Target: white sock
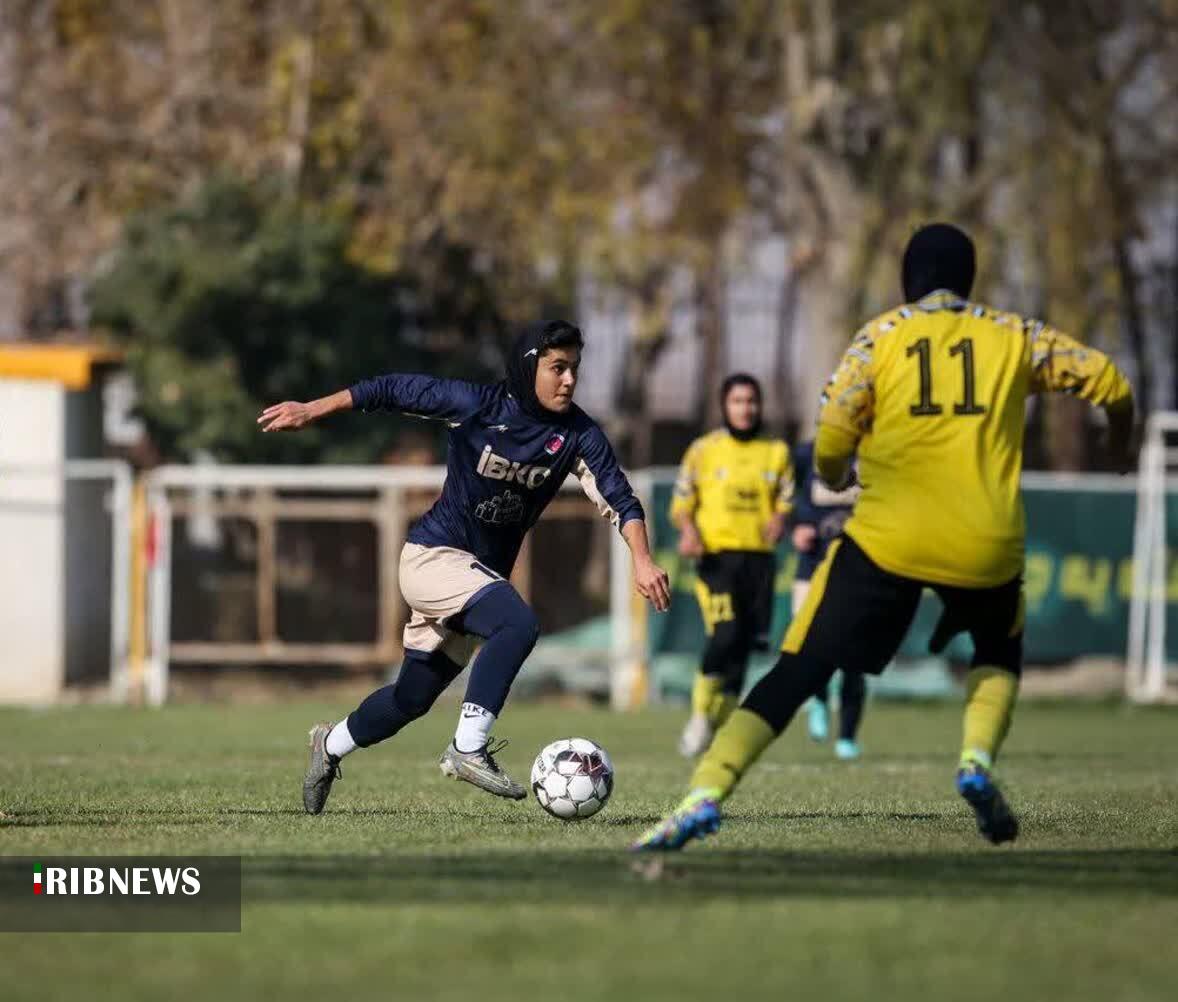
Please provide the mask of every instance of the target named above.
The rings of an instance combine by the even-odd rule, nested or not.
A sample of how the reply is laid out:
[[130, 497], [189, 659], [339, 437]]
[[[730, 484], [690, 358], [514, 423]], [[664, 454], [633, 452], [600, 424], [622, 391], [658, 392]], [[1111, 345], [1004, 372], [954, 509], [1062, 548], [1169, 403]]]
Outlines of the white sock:
[[491, 729], [496, 719], [496, 715], [476, 704], [468, 702], [462, 702], [459, 719], [454, 738], [455, 748], [460, 752], [466, 753], [478, 750], [487, 744]]
[[328, 754], [340, 758], [349, 754], [358, 747], [351, 735], [345, 718], [335, 725], [326, 739], [325, 746]]

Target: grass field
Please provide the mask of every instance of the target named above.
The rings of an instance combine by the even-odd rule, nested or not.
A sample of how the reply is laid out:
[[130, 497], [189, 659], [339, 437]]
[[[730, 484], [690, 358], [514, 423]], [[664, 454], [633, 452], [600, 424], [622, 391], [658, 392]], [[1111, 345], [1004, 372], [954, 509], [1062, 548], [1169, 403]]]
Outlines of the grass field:
[[1082, 1000], [1173, 998], [1178, 971], [1178, 713], [1093, 706], [1023, 706], [1019, 713], [1002, 772], [1025, 832], [1018, 845], [997, 850], [983, 843], [950, 787], [959, 727], [956, 706], [871, 706], [863, 734], [869, 757], [849, 767], [793, 731], [782, 739], [732, 802], [720, 836], [675, 858], [657, 880], [635, 874], [622, 848], [677, 798], [687, 773], [672, 749], [681, 714], [663, 710], [628, 716], [536, 706], [510, 708], [502, 732], [513, 741], [500, 760], [522, 779], [538, 746], [556, 737], [583, 733], [607, 746], [619, 771], [614, 799], [601, 816], [573, 826], [548, 818], [533, 801], [511, 805], [442, 779], [434, 765], [455, 716], [447, 706], [385, 746], [349, 758], [325, 816], [306, 817], [299, 802], [306, 725], [347, 707], [300, 704], [277, 707], [181, 706], [157, 712], [76, 707], [44, 712], [0, 711], [0, 853], [7, 855], [170, 853], [246, 856], [242, 934], [5, 934], [0, 998], [21, 999], [155, 998], [652, 999]]

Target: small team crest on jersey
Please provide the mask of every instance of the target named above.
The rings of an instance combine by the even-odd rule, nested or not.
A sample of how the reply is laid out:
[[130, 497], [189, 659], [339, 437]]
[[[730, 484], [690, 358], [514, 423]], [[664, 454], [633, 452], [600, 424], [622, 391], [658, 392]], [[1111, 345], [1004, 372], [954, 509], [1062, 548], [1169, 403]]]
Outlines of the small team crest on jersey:
[[565, 442], [565, 435], [562, 433], [558, 433], [550, 437], [545, 446], [545, 452], [549, 455], [555, 455], [561, 450]]

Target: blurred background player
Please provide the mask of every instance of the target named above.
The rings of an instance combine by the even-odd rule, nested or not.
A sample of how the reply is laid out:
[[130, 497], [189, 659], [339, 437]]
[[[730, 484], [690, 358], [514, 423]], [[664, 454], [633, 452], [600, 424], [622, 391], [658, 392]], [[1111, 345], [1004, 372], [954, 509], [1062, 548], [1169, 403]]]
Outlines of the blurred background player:
[[680, 738], [680, 752], [691, 758], [707, 749], [716, 730], [738, 704], [752, 650], [767, 648], [776, 567], [774, 549], [784, 534], [794, 482], [788, 448], [783, 441], [762, 436], [762, 392], [756, 378], [739, 372], [726, 378], [720, 390], [724, 426], [693, 441], [682, 459], [669, 517], [680, 532], [679, 554], [697, 560], [696, 591], [708, 639], [706, 650], [692, 689], [692, 712]]
[[1068, 392], [1104, 409], [1109, 421], [1109, 449], [1117, 469], [1130, 469], [1134, 405], [1130, 384], [1108, 357], [1037, 321], [968, 301], [976, 267], [973, 242], [956, 227], [938, 224], [919, 229], [903, 253], [902, 282], [907, 304], [876, 318], [856, 334], [823, 395], [814, 454], [817, 475], [840, 488], [850, 480], [851, 458], [857, 454], [862, 491], [851, 518], [814, 575], [810, 593], [788, 629], [778, 662], [733, 713], [695, 769], [687, 796], [672, 815], [635, 842], [635, 849], [675, 849], [720, 827], [720, 804], [811, 694], [827, 684], [836, 666], [877, 673], [893, 658], [915, 614], [923, 586], [935, 590], [945, 607], [933, 644], [942, 647], [956, 632], [969, 631], [974, 645], [955, 788], [974, 811], [980, 834], [995, 844], [1017, 838], [1018, 824], [991, 772], [1011, 723], [1022, 666], [1025, 519], [1020, 489], [1026, 398], [1035, 392]]
[[660, 612], [669, 607], [669, 580], [650, 555], [643, 510], [600, 427], [573, 402], [583, 343], [582, 331], [568, 322], [554, 321], [523, 331], [510, 350], [505, 381], [492, 386], [404, 373], [381, 376], [310, 403], [287, 402], [267, 408], [258, 419], [264, 431], [294, 430], [341, 410], [390, 410], [446, 421], [450, 429], [446, 479], [439, 499], [410, 531], [400, 559], [399, 588], [413, 615], [404, 631], [405, 660], [395, 682], [372, 693], [346, 718], [333, 725], [318, 724], [311, 730], [310, 763], [304, 781], [304, 807], [311, 815], [322, 812], [344, 756], [390, 737], [428, 711], [442, 691], [462, 671], [477, 645], [483, 644], [472, 668], [455, 735], [438, 762], [443, 773], [505, 798], [523, 799], [527, 792], [498, 767], [489, 735], [518, 671], [539, 637], [537, 617], [508, 580], [523, 540], [570, 473], [577, 475], [587, 495], [619, 528], [632, 553], [636, 588]]
[[[813, 474], [813, 442], [799, 443], [793, 452], [793, 462], [798, 484], [791, 520], [792, 524], [791, 542], [798, 555], [792, 592], [792, 608], [795, 612], [803, 607], [813, 574], [823, 559], [832, 541], [841, 534], [859, 492], [857, 484], [842, 491], [834, 491]], [[841, 760], [855, 760], [862, 754], [856, 737], [865, 700], [866, 687], [864, 674], [843, 669], [839, 689], [839, 736], [835, 744], [835, 753]], [[817, 742], [825, 742], [829, 735], [829, 686], [823, 686], [808, 702], [808, 726], [810, 737]]]

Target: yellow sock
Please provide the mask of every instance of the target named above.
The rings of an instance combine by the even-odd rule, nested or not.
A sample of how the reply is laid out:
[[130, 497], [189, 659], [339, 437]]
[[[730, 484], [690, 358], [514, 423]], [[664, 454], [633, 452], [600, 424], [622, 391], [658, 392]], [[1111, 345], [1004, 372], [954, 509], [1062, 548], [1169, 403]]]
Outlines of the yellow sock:
[[1019, 681], [1017, 675], [998, 667], [980, 666], [971, 670], [967, 677], [967, 698], [964, 716], [963, 740], [961, 764], [976, 762], [987, 768], [991, 767], [1008, 732], [1017, 694]]
[[719, 728], [728, 718], [732, 712], [739, 704], [739, 698], [722, 691], [724, 680], [722, 676], [697, 674], [693, 686], [691, 703], [693, 713], [706, 717], [714, 728]]
[[733, 712], [723, 727], [717, 733], [709, 749], [698, 763], [690, 784], [692, 792], [705, 791], [712, 798], [722, 800], [730, 794], [744, 773], [776, 737], [776, 733], [764, 719], [752, 711], [740, 708]]
[[713, 701], [712, 708], [713, 713], [708, 715], [714, 728], [720, 729], [729, 718], [739, 705], [739, 698], [729, 693], [722, 693]]
[[691, 700], [692, 713], [712, 718], [713, 706], [720, 697], [723, 684], [723, 676], [697, 673], [693, 685]]

